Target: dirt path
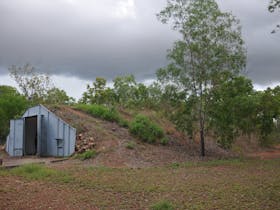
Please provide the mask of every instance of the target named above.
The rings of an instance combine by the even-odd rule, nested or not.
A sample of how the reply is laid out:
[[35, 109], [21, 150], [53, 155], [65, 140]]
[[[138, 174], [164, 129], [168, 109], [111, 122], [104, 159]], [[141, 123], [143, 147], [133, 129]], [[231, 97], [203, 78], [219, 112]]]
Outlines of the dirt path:
[[252, 153], [247, 156], [252, 157], [257, 157], [261, 159], [267, 160], [268, 159], [273, 159], [280, 158], [280, 144], [274, 147], [261, 152], [253, 153]]

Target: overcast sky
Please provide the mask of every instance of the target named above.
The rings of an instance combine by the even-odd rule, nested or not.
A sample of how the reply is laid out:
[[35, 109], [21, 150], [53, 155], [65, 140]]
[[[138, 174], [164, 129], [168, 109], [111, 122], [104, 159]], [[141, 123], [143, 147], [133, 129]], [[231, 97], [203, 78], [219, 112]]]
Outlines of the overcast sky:
[[[161, 24], [155, 16], [166, 4], [166, 0], [38, 0], [0, 0], [0, 84], [6, 84], [15, 85], [8, 76], [7, 68], [13, 64], [20, 65], [31, 63], [42, 71], [51, 74], [57, 86], [66, 90], [70, 96], [80, 97], [87, 83], [99, 76], [104, 77], [109, 80], [119, 75], [134, 74], [138, 80], [152, 79], [157, 69], [166, 65], [166, 51], [179, 36], [166, 25]], [[248, 62], [247, 67], [248, 75], [257, 86], [276, 85], [280, 79], [280, 32], [275, 34], [270, 33], [280, 21], [280, 13], [270, 14], [267, 10], [268, 0], [217, 0], [222, 11], [230, 11], [241, 20], [241, 24], [243, 28], [243, 37], [246, 43], [248, 54]]]

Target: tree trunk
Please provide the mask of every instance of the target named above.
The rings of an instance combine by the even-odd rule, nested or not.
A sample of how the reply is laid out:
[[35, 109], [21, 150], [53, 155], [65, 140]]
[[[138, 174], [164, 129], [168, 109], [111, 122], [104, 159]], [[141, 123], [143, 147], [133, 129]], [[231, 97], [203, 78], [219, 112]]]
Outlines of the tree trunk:
[[204, 157], [205, 155], [205, 148], [204, 133], [204, 128], [203, 124], [199, 125], [201, 126], [200, 130], [200, 134], [201, 148], [201, 156]]
[[202, 84], [200, 84], [200, 108], [199, 113], [200, 129], [200, 135], [201, 151], [201, 156], [204, 157], [205, 155], [205, 145], [204, 132], [205, 116], [205, 109], [203, 112], [203, 91]]

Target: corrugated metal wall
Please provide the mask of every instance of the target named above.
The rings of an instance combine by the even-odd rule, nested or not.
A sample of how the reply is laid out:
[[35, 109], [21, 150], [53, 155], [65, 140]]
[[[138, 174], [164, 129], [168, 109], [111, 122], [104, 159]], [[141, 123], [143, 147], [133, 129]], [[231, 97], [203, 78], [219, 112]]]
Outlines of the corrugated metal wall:
[[[37, 127], [38, 134], [38, 154], [41, 156], [69, 156], [73, 154], [75, 149], [76, 133], [76, 129], [72, 127], [66, 123], [43, 106], [41, 105], [34, 107], [30, 108], [26, 111], [22, 117], [23, 119], [29, 117], [38, 116], [38, 124], [37, 122], [38, 128]], [[7, 145], [6, 149], [8, 153], [12, 156], [14, 156], [11, 151], [16, 148], [14, 144], [13, 144], [11, 139], [15, 139], [11, 131], [18, 133], [22, 129], [17, 126], [13, 128], [12, 121], [11, 122], [10, 134], [7, 139]]]

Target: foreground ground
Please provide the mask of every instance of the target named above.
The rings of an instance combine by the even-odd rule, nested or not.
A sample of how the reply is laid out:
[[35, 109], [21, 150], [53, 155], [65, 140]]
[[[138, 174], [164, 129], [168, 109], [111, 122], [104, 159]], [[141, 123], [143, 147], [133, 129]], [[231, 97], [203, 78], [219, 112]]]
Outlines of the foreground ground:
[[79, 161], [58, 163], [44, 166], [29, 165], [9, 170], [0, 170], [0, 209], [148, 209], [157, 202], [163, 200], [172, 205], [177, 209], [280, 209], [280, 158], [268, 160], [249, 159], [214, 160], [205, 162], [174, 163], [166, 166], [141, 168], [137, 169], [127, 168], [94, 167], [83, 164]]

